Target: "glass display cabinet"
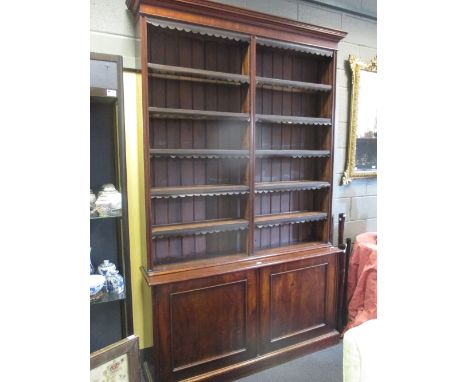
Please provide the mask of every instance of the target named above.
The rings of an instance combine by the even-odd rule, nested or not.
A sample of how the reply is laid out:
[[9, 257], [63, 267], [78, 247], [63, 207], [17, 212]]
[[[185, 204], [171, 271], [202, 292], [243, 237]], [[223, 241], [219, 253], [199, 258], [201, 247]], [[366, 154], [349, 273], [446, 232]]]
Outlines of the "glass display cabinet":
[[[99, 266], [106, 260], [114, 265], [124, 280], [123, 291], [104, 286], [100, 291], [90, 297], [90, 351], [93, 352], [130, 335], [133, 331], [131, 300], [129, 247], [127, 203], [125, 149], [125, 136], [123, 112], [122, 65], [122, 57], [91, 53], [90, 70], [90, 189], [97, 199], [93, 204], [93, 194], [90, 198], [90, 273], [99, 274]], [[102, 201], [98, 194], [104, 185], [114, 185], [121, 197], [120, 207], [109, 214], [102, 210], [98, 213], [92, 206]]]

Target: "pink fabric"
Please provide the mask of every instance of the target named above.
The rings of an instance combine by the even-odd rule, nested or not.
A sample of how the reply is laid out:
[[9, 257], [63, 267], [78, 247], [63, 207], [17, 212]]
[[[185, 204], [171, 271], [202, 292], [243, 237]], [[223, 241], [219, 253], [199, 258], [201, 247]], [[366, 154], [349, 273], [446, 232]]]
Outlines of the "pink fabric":
[[368, 320], [377, 318], [377, 232], [368, 232], [358, 235], [356, 238], [352, 254], [349, 263], [347, 286], [348, 323], [344, 331], [359, 325]]

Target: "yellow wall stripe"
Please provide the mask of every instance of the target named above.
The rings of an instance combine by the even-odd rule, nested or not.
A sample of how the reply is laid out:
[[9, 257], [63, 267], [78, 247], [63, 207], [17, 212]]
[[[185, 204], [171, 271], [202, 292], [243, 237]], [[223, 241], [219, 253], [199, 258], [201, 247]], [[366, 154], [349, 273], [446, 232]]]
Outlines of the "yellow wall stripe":
[[146, 267], [145, 207], [144, 202], [144, 167], [143, 144], [143, 122], [142, 107], [141, 74], [132, 72], [123, 72], [124, 96], [126, 152], [128, 202], [130, 252], [133, 320], [134, 326], [134, 334], [140, 338], [140, 348], [152, 347], [153, 343], [151, 303], [151, 292], [144, 279], [140, 269], [141, 265]]

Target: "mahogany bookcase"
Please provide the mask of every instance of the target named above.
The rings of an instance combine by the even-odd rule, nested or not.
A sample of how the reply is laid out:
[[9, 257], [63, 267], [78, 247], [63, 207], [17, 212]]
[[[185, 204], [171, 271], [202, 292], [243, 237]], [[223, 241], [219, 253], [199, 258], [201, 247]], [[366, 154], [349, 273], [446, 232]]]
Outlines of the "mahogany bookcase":
[[142, 271], [153, 292], [154, 349], [157, 380], [226, 380], [337, 342], [338, 291], [342, 250], [332, 246], [333, 219], [331, 214], [333, 173], [333, 137], [337, 44], [347, 33], [202, 0], [133, 0], [126, 3], [139, 24], [144, 117], [147, 250], [147, 267]]

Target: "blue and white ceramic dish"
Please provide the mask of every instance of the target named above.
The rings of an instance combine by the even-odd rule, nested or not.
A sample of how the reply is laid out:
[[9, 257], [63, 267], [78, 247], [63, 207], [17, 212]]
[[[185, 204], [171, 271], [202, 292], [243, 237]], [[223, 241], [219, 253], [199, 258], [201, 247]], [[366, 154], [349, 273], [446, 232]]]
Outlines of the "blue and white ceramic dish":
[[92, 274], [94, 275], [90, 275], [90, 295], [92, 296], [99, 292], [104, 286], [106, 281], [105, 277], [101, 275], [96, 275]]

